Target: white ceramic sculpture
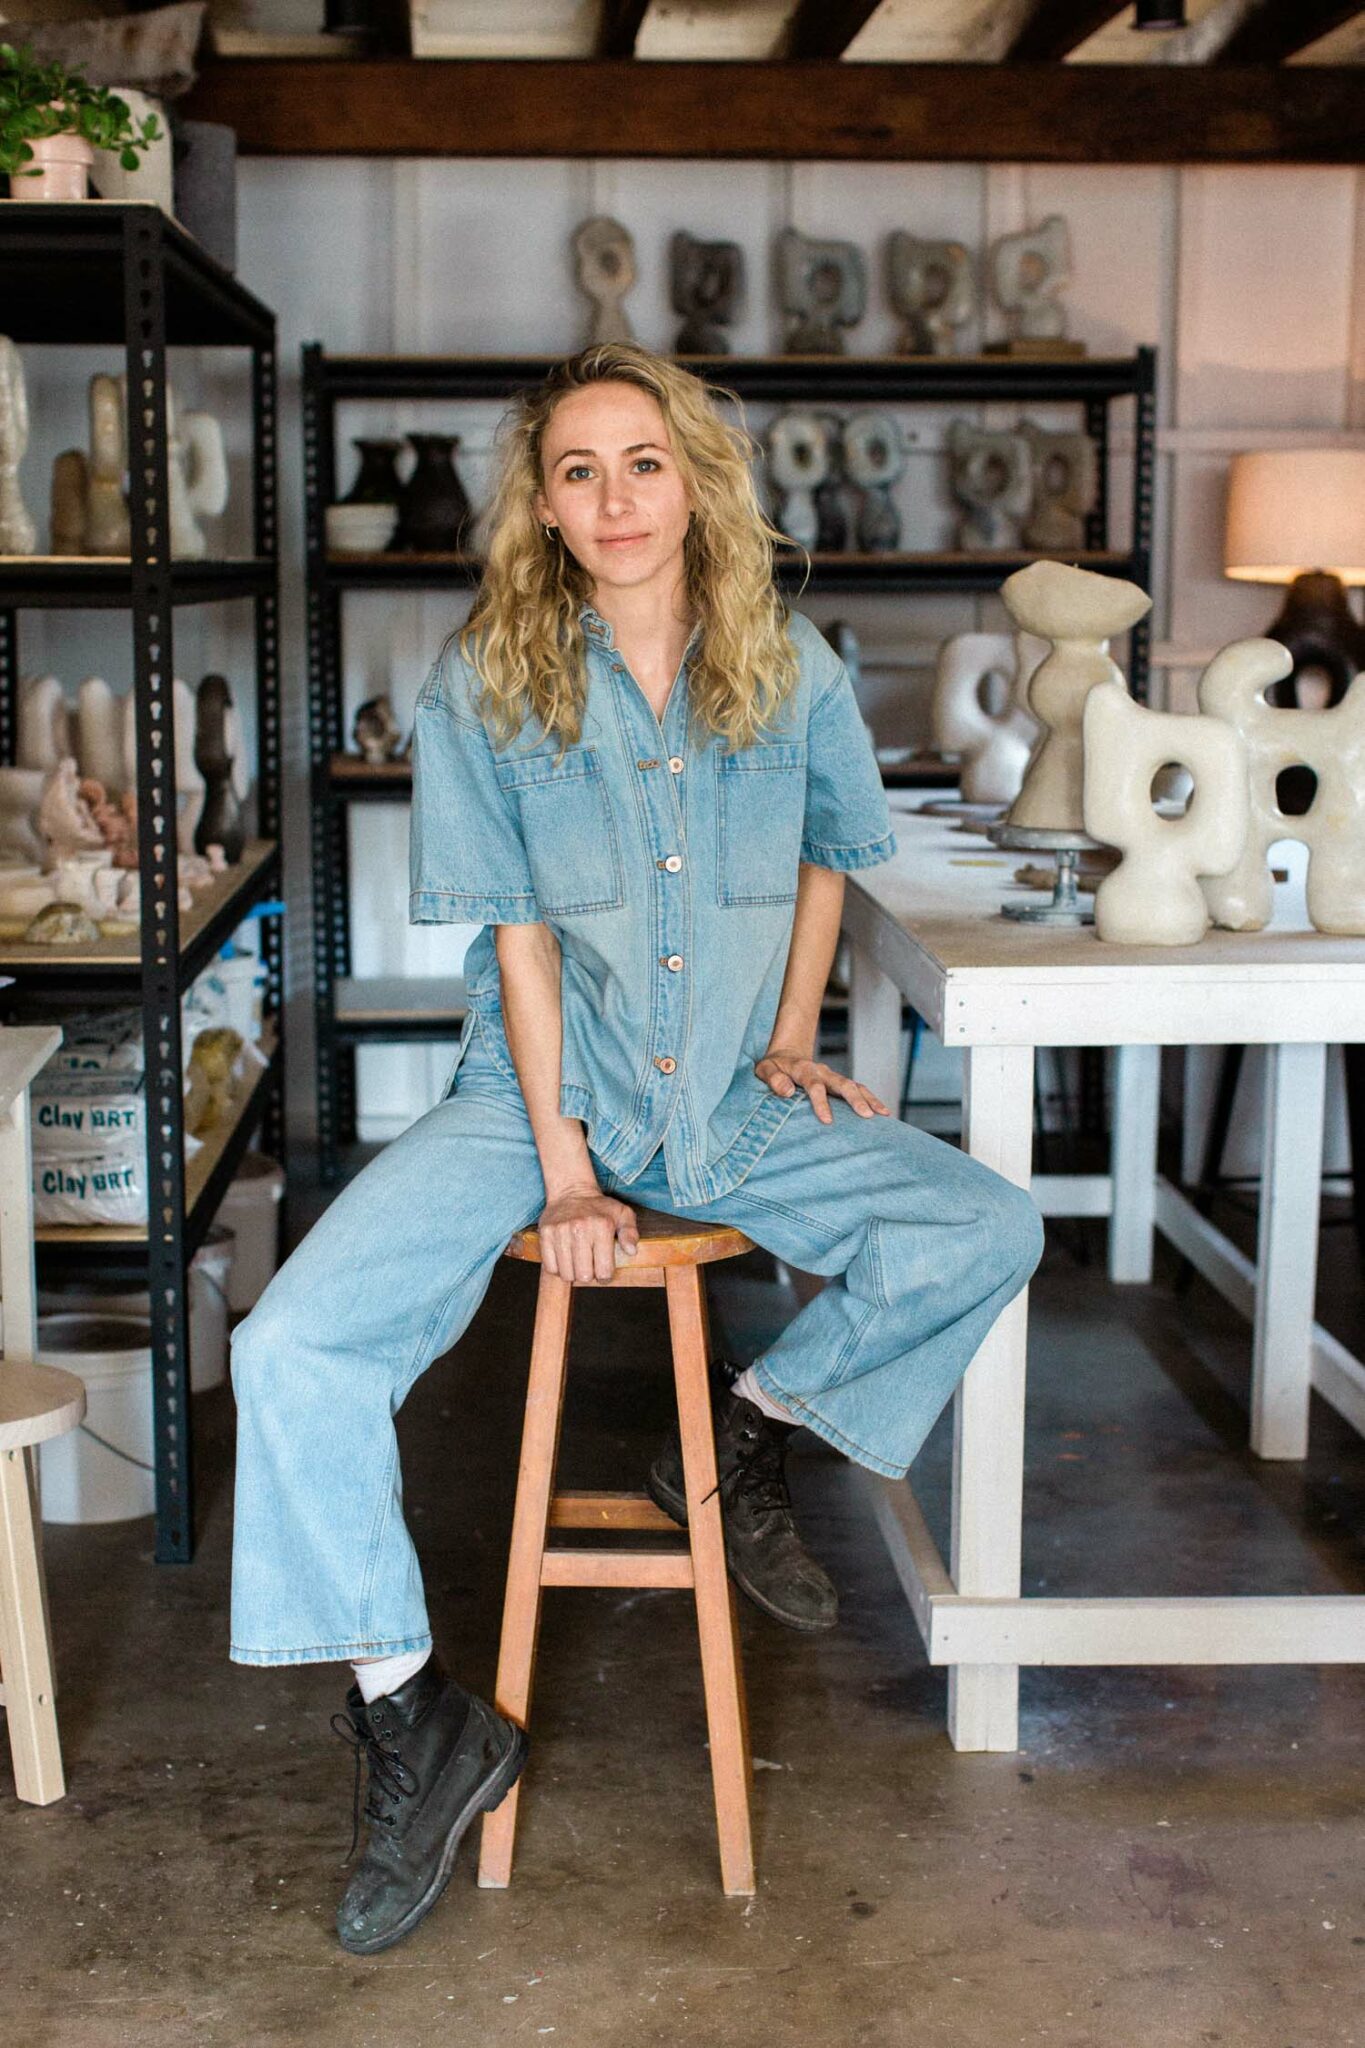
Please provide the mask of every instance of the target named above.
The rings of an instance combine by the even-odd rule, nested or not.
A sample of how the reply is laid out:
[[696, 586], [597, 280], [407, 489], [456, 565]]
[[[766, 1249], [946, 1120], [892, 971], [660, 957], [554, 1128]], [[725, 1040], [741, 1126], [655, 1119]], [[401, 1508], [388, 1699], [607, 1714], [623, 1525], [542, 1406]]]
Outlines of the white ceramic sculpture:
[[213, 415], [201, 410], [183, 411], [169, 385], [167, 391], [169, 521], [172, 557], [184, 559], [201, 559], [207, 554], [207, 540], [199, 524], [200, 518], [221, 516], [228, 501], [228, 469], [221, 425]]
[[[206, 792], [204, 779], [194, 760], [197, 713], [196, 693], [181, 678], [173, 681], [174, 753], [174, 783], [177, 800], [176, 844], [182, 856], [194, 854], [194, 834], [204, 807]], [[136, 790], [136, 713], [134, 693], [130, 691], [123, 699], [123, 766], [126, 788]]]
[[57, 867], [64, 860], [84, 852], [99, 853], [103, 865], [109, 858], [102, 832], [88, 804], [80, 794], [78, 768], [74, 757], [67, 756], [53, 767], [46, 776], [37, 812], [38, 831], [49, 849], [48, 866]]
[[[1356, 677], [1338, 704], [1318, 711], [1276, 707], [1265, 702], [1265, 690], [1292, 674], [1293, 660], [1287, 649], [1274, 639], [1253, 639], [1222, 649], [1205, 670], [1197, 690], [1200, 709], [1233, 725], [1247, 743], [1250, 825], [1243, 857], [1225, 876], [1205, 882], [1204, 890], [1215, 924], [1236, 930], [1260, 930], [1271, 920], [1273, 893], [1267, 851], [1279, 839], [1297, 840], [1308, 848], [1307, 909], [1312, 924], [1322, 932], [1365, 936], [1365, 672]], [[1318, 783], [1310, 809], [1302, 816], [1285, 816], [1276, 804], [1276, 781], [1285, 768], [1310, 768]]]
[[11, 338], [0, 334], [0, 555], [31, 556], [36, 548], [36, 528], [21, 496], [18, 472], [29, 442], [29, 411], [22, 362], [19, 352]]
[[56, 676], [48, 675], [26, 679], [21, 683], [17, 730], [16, 759], [20, 767], [48, 771], [73, 750], [69, 710], [61, 682]]
[[[1212, 716], [1160, 713], [1145, 708], [1120, 691], [1102, 688], [1090, 691], [1083, 712], [1084, 824], [1091, 836], [1122, 852], [1121, 864], [1101, 882], [1095, 896], [1095, 927], [1101, 940], [1130, 944], [1183, 945], [1199, 941], [1212, 921], [1199, 878], [1226, 874], [1240, 858], [1247, 840], [1249, 813], [1246, 745], [1235, 728]], [[1172, 762], [1186, 769], [1194, 785], [1184, 815], [1166, 817], [1154, 807], [1152, 786], [1159, 769]]]
[[989, 250], [988, 270], [992, 291], [1006, 317], [1013, 340], [1052, 339], [1065, 335], [1065, 309], [1058, 295], [1071, 276], [1070, 235], [1062, 216], [1051, 215], [1036, 229], [1001, 237]]
[[99, 372], [90, 379], [89, 394], [90, 453], [86, 470], [84, 552], [94, 555], [126, 556], [131, 550], [128, 508], [123, 488], [127, 462], [124, 378]]
[[50, 769], [20, 766], [0, 766], [0, 856], [26, 863], [41, 863], [46, 856], [47, 849], [37, 830], [37, 810]]
[[122, 706], [107, 682], [102, 678], [92, 675], [81, 682], [78, 693], [77, 736], [75, 750], [82, 778], [93, 778], [101, 783], [110, 799], [116, 799], [125, 787], [122, 738], [123, 718]]
[[[1027, 689], [1034, 670], [1047, 652], [1047, 643], [1022, 632], [1016, 634], [971, 632], [952, 635], [940, 646], [931, 711], [932, 738], [938, 748], [961, 756], [960, 787], [964, 801], [975, 804], [1009, 804], [1018, 795], [1039, 728], [1027, 706]], [[995, 702], [990, 700], [994, 680]]]
[[1038, 561], [1013, 574], [1002, 584], [1001, 595], [1016, 625], [1050, 642], [1052, 648], [1031, 677], [1027, 705], [1044, 729], [1008, 818], [1010, 826], [1053, 831], [1084, 831], [1082, 721], [1087, 695], [1098, 686], [1127, 692], [1123, 676], [1108, 654], [1108, 638], [1129, 628], [1149, 611], [1152, 599], [1135, 584], [1054, 561]]
[[897, 345], [899, 353], [952, 355], [955, 330], [970, 320], [977, 307], [977, 277], [970, 251], [960, 242], [920, 238], [899, 230], [887, 238], [887, 294], [904, 323]]
[[580, 224], [573, 237], [579, 288], [594, 305], [586, 344], [613, 341], [632, 341], [635, 337], [622, 302], [636, 280], [636, 260], [633, 239], [624, 225], [607, 216], [596, 216]]
[[819, 523], [814, 493], [830, 474], [831, 462], [829, 431], [824, 421], [815, 412], [786, 411], [771, 423], [767, 436], [768, 471], [773, 485], [782, 496], [776, 523], [794, 541], [805, 548], [815, 547]]
[[957, 418], [948, 429], [947, 444], [951, 460], [951, 490], [965, 509], [959, 523], [958, 546], [964, 550], [1014, 548], [1019, 544], [1021, 523], [1032, 503], [1032, 460], [1030, 446], [1024, 435], [1016, 430], [981, 428]]

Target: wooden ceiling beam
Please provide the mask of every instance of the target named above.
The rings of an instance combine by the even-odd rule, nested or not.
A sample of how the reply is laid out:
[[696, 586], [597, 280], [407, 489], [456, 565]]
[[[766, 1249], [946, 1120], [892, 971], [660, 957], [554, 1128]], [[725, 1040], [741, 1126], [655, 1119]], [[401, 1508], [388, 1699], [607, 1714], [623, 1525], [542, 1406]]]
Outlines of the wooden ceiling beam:
[[1033, 12], [1020, 29], [1006, 55], [1007, 62], [1060, 62], [1125, 9], [1129, 0], [1039, 0]]
[[786, 56], [798, 60], [838, 60], [881, 4], [883, 0], [799, 0], [788, 30]]
[[1056, 65], [500, 60], [216, 60], [206, 61], [195, 89], [177, 107], [188, 115], [229, 123], [246, 154], [289, 156], [621, 158], [1098, 163], [1365, 163], [1365, 95], [1360, 68], [1325, 66]]
[[630, 58], [633, 54], [639, 30], [651, 0], [603, 0], [597, 55], [601, 59]]
[[1246, 18], [1224, 44], [1213, 60], [1217, 63], [1279, 64], [1365, 11], [1365, 0], [1277, 0], [1265, 0], [1265, 4]]

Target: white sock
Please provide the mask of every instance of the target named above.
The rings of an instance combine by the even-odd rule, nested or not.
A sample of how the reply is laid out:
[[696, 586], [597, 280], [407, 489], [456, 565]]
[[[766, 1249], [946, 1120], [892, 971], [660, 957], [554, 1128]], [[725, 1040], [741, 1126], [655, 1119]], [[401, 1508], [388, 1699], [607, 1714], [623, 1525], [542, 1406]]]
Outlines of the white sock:
[[429, 1647], [382, 1657], [355, 1661], [352, 1666], [364, 1701], [367, 1705], [377, 1698], [394, 1692], [424, 1667], [431, 1655]]
[[759, 1384], [752, 1365], [735, 1379], [731, 1390], [734, 1394], [750, 1401], [768, 1418], [777, 1422], [792, 1424], [798, 1419], [772, 1399]]

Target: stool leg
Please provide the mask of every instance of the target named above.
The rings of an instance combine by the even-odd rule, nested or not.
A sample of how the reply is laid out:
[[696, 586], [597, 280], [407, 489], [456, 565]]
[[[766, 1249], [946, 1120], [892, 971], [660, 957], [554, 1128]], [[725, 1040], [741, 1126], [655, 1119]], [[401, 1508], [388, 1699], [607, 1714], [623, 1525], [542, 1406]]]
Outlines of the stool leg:
[[666, 1280], [702, 1667], [708, 1725], [723, 1888], [728, 1895], [750, 1895], [756, 1890], [749, 1809], [752, 1779], [744, 1690], [733, 1599], [726, 1564], [707, 1368], [708, 1354], [702, 1272], [696, 1267], [668, 1268]]
[[[541, 1600], [541, 1574], [549, 1507], [557, 1461], [573, 1291], [570, 1283], [541, 1269], [506, 1586], [495, 1695], [498, 1712], [525, 1728], [528, 1723]], [[515, 1783], [500, 1805], [483, 1819], [478, 1879], [481, 1888], [504, 1888], [510, 1880], [520, 1784]]]
[[35, 1510], [27, 1459], [22, 1448], [0, 1452], [0, 1658], [18, 1798], [41, 1806], [63, 1797], [65, 1790], [52, 1684], [51, 1650], [45, 1591], [35, 1538]]

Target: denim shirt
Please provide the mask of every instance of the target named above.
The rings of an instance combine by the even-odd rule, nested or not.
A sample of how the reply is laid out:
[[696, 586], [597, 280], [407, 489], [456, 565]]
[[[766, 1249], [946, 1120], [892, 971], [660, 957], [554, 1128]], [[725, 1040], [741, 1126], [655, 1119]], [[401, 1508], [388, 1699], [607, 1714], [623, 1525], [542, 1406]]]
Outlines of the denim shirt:
[[895, 852], [885, 793], [846, 669], [819, 631], [799, 613], [789, 619], [800, 677], [772, 727], [739, 751], [688, 717], [688, 643], [661, 724], [615, 646], [611, 627], [590, 605], [582, 608], [588, 681], [580, 740], [566, 751], [531, 718], [508, 746], [496, 749], [475, 706], [480, 684], [452, 639], [428, 673], [413, 719], [410, 921], [482, 923], [465, 959], [469, 1014], [446, 1094], [474, 1031], [511, 1082], [516, 1076], [502, 1021], [492, 925], [544, 921], [562, 948], [561, 1113], [583, 1121], [591, 1151], [628, 1183], [663, 1145], [669, 1181], [678, 1200], [705, 1203], [736, 1187], [803, 1097], [779, 1098], [753, 1072], [767, 1049], [783, 981], [793, 923], [799, 862], [849, 871], [883, 862]]

